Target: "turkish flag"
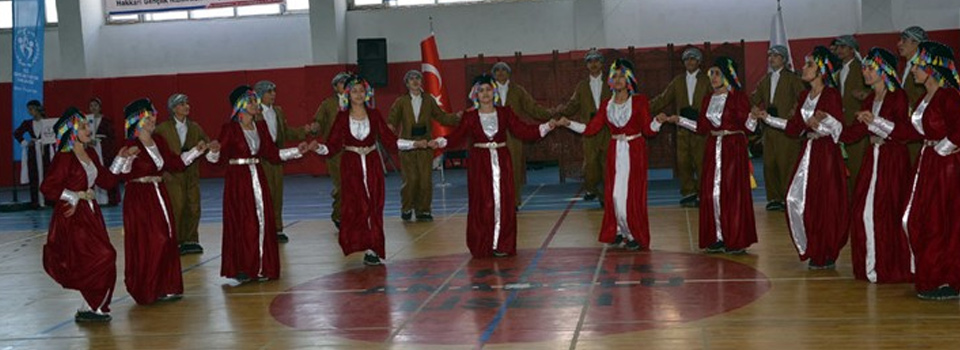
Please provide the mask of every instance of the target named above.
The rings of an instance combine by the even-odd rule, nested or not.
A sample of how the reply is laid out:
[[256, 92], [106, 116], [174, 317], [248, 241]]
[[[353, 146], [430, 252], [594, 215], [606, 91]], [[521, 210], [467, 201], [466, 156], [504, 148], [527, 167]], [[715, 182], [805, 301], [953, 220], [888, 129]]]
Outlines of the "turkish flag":
[[[422, 62], [421, 69], [423, 76], [423, 85], [424, 91], [433, 97], [441, 108], [447, 113], [451, 112], [440, 69], [440, 58], [434, 35], [432, 34], [420, 43], [421, 48]], [[433, 120], [433, 137], [438, 137], [447, 135], [452, 129], [444, 126]]]

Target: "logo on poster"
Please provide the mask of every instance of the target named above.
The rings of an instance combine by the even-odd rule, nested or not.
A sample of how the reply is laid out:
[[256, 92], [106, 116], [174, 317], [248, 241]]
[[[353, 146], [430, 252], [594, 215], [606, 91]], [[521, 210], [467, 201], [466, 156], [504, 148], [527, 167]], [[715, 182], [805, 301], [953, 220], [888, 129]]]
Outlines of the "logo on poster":
[[36, 31], [32, 30], [21, 29], [17, 31], [15, 56], [18, 64], [24, 72], [28, 72], [37, 62], [39, 56], [39, 44]]

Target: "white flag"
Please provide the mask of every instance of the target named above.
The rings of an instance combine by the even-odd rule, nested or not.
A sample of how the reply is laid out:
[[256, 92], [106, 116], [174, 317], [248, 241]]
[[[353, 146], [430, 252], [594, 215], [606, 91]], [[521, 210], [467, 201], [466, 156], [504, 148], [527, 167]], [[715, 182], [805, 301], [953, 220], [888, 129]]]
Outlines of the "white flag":
[[777, 45], [786, 46], [788, 54], [786, 66], [789, 70], [793, 70], [792, 60], [792, 54], [785, 29], [781, 10], [778, 4], [778, 8], [776, 13], [773, 17], [771, 26], [770, 43], [770, 47]]

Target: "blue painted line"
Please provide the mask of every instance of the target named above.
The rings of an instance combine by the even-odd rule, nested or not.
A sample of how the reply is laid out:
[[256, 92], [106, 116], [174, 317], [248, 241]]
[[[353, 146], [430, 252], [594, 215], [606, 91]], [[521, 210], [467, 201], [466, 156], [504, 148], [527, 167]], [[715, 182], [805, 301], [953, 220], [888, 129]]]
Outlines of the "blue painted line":
[[67, 325], [75, 322], [74, 319], [69, 319], [58, 324], [39, 333], [38, 335], [45, 335], [57, 330]]
[[[43, 331], [36, 335], [41, 336], [47, 335], [60, 329], [70, 324], [75, 322], [73, 318], [62, 322]], [[222, 254], [218, 254], [218, 255], [211, 257], [200, 262], [196, 264], [190, 266], [182, 270], [182, 275], [192, 270], [208, 263], [222, 256]], [[128, 295], [125, 296], [120, 298], [112, 301], [111, 304], [115, 305], [120, 304], [132, 298]]]
[[[569, 202], [565, 210], [555, 224], [550, 233], [544, 241], [529, 264], [521, 274], [517, 283], [523, 283], [537, 266], [543, 254], [571, 209], [578, 201], [581, 193], [578, 191]], [[487, 326], [478, 341], [477, 349], [482, 349], [488, 341], [502, 320], [506, 312], [508, 307], [518, 296], [520, 289], [514, 289], [508, 296], [505, 302], [499, 308], [493, 319]]]

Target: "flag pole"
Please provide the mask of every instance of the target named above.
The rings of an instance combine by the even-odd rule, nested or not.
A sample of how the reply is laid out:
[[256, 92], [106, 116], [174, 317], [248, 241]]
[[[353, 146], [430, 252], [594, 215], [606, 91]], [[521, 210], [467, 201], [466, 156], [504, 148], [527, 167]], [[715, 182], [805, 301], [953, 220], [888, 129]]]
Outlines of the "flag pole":
[[[439, 188], [449, 187], [451, 184], [445, 181], [445, 160], [446, 152], [442, 152], [439, 158], [439, 163], [437, 167], [439, 168], [441, 178], [439, 183], [435, 186]], [[434, 32], [433, 20], [432, 16], [428, 16], [429, 22], [430, 35], [433, 36]]]

